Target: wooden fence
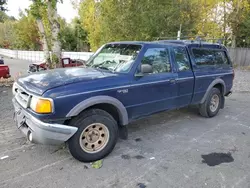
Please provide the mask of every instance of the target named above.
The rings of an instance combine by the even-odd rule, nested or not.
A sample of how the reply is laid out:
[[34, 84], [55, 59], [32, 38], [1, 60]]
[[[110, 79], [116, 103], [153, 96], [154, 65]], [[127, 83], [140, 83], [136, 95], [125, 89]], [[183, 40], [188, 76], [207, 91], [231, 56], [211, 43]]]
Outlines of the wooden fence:
[[229, 53], [234, 65], [239, 66], [250, 66], [250, 48], [228, 48]]

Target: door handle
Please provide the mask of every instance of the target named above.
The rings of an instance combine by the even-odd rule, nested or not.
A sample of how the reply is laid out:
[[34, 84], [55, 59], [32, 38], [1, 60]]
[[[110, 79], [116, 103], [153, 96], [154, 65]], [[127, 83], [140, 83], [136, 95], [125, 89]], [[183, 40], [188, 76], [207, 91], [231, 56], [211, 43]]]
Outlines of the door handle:
[[176, 79], [170, 79], [170, 83], [176, 83]]

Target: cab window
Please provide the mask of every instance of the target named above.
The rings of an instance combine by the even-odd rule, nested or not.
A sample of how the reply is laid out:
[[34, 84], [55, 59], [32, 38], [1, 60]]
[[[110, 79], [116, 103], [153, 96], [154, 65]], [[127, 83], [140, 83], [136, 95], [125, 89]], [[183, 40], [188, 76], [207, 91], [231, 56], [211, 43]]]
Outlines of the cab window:
[[151, 74], [164, 73], [171, 72], [170, 60], [169, 55], [169, 50], [166, 48], [149, 48], [145, 53], [141, 63], [144, 64], [148, 64], [152, 66], [153, 73]]
[[188, 56], [185, 48], [183, 47], [173, 47], [174, 54], [175, 58], [175, 60], [177, 67], [178, 71], [183, 71], [190, 70], [190, 64]]

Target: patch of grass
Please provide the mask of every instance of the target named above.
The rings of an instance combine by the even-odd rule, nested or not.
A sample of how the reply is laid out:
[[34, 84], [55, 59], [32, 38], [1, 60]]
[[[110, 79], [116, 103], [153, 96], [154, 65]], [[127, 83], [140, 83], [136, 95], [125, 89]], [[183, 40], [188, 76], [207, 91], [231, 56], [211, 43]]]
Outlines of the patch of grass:
[[250, 71], [250, 66], [242, 66], [235, 65], [233, 66], [234, 68], [235, 69], [241, 70]]
[[236, 69], [239, 67], [237, 64], [233, 64], [233, 68]]
[[250, 66], [246, 66], [245, 69], [246, 70], [250, 71]]
[[13, 85], [14, 81], [14, 79], [13, 78], [9, 78], [5, 79], [6, 78], [0, 78], [0, 88], [2, 86], [11, 87]]

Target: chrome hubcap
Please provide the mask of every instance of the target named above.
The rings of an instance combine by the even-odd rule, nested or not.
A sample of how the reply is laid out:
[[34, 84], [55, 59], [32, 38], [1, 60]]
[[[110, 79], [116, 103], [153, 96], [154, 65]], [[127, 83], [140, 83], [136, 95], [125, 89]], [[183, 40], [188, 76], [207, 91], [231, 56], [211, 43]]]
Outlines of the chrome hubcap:
[[218, 108], [220, 100], [218, 95], [217, 94], [213, 95], [213, 97], [211, 99], [210, 106], [210, 110], [213, 112], [215, 112]]
[[81, 134], [79, 142], [80, 142], [80, 145], [83, 150], [88, 153], [94, 153], [98, 152], [104, 148], [107, 144], [109, 139], [109, 132], [107, 128], [104, 124], [100, 123], [95, 123], [86, 127]]

